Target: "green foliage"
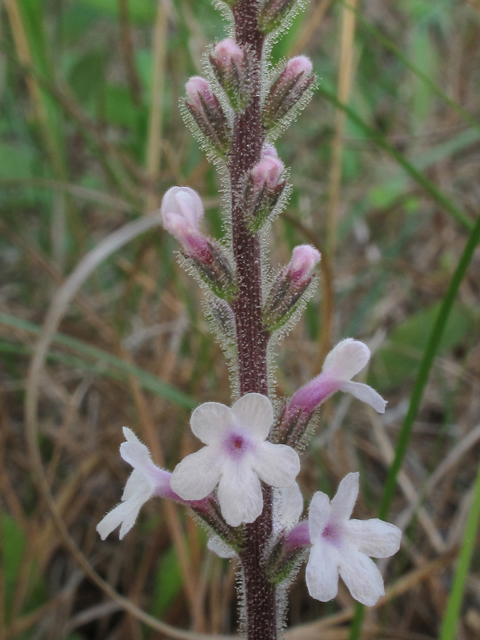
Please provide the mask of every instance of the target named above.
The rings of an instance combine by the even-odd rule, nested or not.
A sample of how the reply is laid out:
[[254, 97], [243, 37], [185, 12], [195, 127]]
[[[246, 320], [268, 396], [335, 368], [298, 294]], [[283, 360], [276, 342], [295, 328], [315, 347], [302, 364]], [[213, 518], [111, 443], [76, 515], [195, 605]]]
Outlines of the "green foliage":
[[[372, 362], [371, 375], [371, 384], [380, 390], [385, 390], [414, 379], [418, 370], [422, 353], [438, 314], [440, 303], [437, 303], [411, 316], [389, 334], [388, 343], [377, 352]], [[474, 319], [470, 310], [457, 304], [452, 309], [443, 333], [438, 350], [439, 354], [463, 344], [467, 335], [474, 327]]]

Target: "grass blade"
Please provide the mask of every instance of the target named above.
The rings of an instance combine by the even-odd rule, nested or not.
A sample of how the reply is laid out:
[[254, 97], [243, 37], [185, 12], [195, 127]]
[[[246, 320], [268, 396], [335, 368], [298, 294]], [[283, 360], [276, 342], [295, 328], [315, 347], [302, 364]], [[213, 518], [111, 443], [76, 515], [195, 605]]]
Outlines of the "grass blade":
[[476, 479], [473, 491], [472, 502], [466, 525], [452, 588], [448, 601], [442, 624], [439, 640], [455, 640], [465, 586], [468, 575], [480, 520], [480, 465], [479, 465]]
[[[190, 409], [196, 407], [198, 403], [194, 399], [172, 386], [164, 382], [149, 372], [143, 369], [107, 352], [65, 335], [57, 333], [52, 341], [65, 346], [80, 354], [96, 360], [97, 364], [101, 364], [115, 370], [105, 373], [110, 377], [122, 380], [128, 375], [135, 377], [143, 388], [180, 406]], [[36, 335], [40, 334], [41, 328], [34, 324], [12, 315], [0, 313], [0, 324], [23, 330]], [[73, 362], [70, 357], [69, 363], [75, 366], [80, 366], [91, 369], [98, 370], [98, 366], [91, 366], [93, 364], [77, 358]], [[49, 358], [59, 360], [63, 357], [63, 362], [68, 357], [50, 353]], [[18, 349], [14, 343], [9, 343], [14, 347]], [[3, 350], [7, 350], [5, 344]], [[29, 348], [26, 352], [31, 353]]]
[[[444, 297], [422, 358], [413, 389], [408, 410], [401, 429], [396, 445], [394, 459], [389, 470], [379, 511], [379, 518], [385, 520], [387, 518], [395, 490], [398, 473], [402, 465], [407, 449], [413, 426], [423, 397], [424, 392], [437, 351], [460, 285], [464, 277], [480, 238], [480, 218], [479, 216], [472, 230], [451, 280], [447, 291]], [[350, 633], [350, 640], [356, 640], [360, 637], [364, 611], [363, 605], [357, 605], [355, 614]]]

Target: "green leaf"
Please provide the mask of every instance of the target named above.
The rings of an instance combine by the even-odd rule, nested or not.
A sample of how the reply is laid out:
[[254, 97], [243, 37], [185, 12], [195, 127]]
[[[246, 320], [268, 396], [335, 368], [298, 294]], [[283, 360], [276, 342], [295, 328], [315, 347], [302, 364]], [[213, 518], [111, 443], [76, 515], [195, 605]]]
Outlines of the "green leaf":
[[[393, 331], [387, 344], [377, 352], [372, 362], [371, 377], [372, 385], [379, 389], [383, 390], [414, 378], [418, 370], [422, 353], [438, 314], [440, 302], [426, 309], [421, 311], [410, 317]], [[455, 305], [451, 312], [443, 333], [438, 349], [440, 353], [457, 346], [463, 342], [465, 336], [474, 324], [471, 314], [463, 306]]]
[[182, 587], [183, 581], [177, 557], [174, 548], [170, 547], [162, 557], [159, 564], [156, 577], [153, 600], [151, 610], [151, 614], [160, 619], [176, 598]]
[[70, 84], [72, 88], [82, 102], [87, 101], [95, 97], [104, 85], [104, 72], [108, 57], [105, 51], [93, 49], [76, 61], [71, 70], [69, 78]]

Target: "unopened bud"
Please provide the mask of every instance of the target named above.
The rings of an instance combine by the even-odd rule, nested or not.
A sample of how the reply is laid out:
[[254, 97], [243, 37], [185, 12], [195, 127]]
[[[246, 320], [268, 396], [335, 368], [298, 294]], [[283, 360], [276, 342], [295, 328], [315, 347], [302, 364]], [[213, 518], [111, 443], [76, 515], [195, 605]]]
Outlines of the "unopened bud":
[[308, 280], [309, 280], [316, 265], [320, 262], [321, 256], [317, 249], [310, 245], [299, 245], [293, 249], [291, 261], [288, 266], [288, 272], [296, 286], [300, 286]]
[[162, 201], [161, 212], [165, 228], [181, 242], [184, 250], [184, 258], [188, 260], [202, 280], [207, 283], [214, 293], [219, 297], [229, 300], [236, 294], [237, 288], [234, 273], [229, 260], [223, 249], [213, 240], [204, 236], [200, 230], [199, 225], [204, 213], [203, 205], [199, 196], [195, 191], [187, 187], [172, 187], [166, 193]]
[[255, 165], [251, 171], [251, 176], [254, 183], [257, 188], [264, 188], [268, 190], [272, 190], [278, 185], [281, 176], [284, 170], [284, 164], [279, 158], [272, 155], [264, 155], [264, 156], [257, 165]]
[[225, 156], [230, 148], [231, 140], [231, 133], [226, 116], [218, 100], [212, 91], [208, 82], [203, 77], [195, 76], [188, 80], [186, 84], [186, 89], [187, 97], [185, 103], [187, 109], [202, 134], [208, 146], [212, 148], [221, 156]]
[[297, 1], [298, 0], [262, 0], [260, 8], [258, 21], [260, 29], [265, 33], [269, 33], [282, 26], [285, 20]]
[[253, 233], [257, 232], [273, 214], [286, 187], [286, 180], [281, 178], [284, 171], [284, 164], [279, 158], [273, 146], [267, 144], [260, 161], [251, 169], [246, 182], [244, 194], [244, 208], [247, 225]]
[[227, 38], [220, 42], [215, 46], [213, 54], [209, 57], [212, 68], [219, 83], [224, 90], [232, 107], [238, 112], [243, 111], [248, 103], [251, 93], [251, 75], [249, 59], [244, 50], [233, 39]]
[[294, 114], [296, 108], [303, 106], [311, 93], [311, 89], [314, 78], [312, 71], [312, 62], [305, 56], [298, 56], [289, 60], [284, 66], [273, 83], [265, 102], [262, 115], [264, 124], [268, 129], [275, 127], [287, 116]]
[[293, 315], [297, 307], [313, 278], [313, 270], [320, 259], [320, 253], [314, 248], [307, 245], [301, 245], [294, 250], [290, 263], [278, 275], [267, 297], [263, 313], [264, 325], [267, 330], [273, 331], [285, 325]]
[[161, 212], [165, 228], [179, 240], [188, 254], [199, 258], [203, 256], [205, 258], [208, 253], [208, 245], [207, 240], [201, 233], [199, 229], [199, 224], [204, 214], [204, 209], [200, 198], [195, 191], [187, 187], [180, 187], [176, 186], [169, 189], [165, 194], [162, 201]]

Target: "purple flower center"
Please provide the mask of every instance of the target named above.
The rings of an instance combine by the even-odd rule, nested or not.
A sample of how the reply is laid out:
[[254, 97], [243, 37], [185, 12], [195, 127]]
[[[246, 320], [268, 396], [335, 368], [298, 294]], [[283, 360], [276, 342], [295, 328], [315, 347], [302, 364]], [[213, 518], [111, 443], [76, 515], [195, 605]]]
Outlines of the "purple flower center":
[[248, 442], [244, 436], [238, 433], [232, 433], [225, 439], [225, 448], [229, 456], [234, 458], [238, 458], [242, 456], [246, 451], [248, 447]]
[[325, 527], [322, 532], [322, 538], [327, 542], [335, 546], [340, 546], [340, 532], [337, 526], [333, 522], [329, 522]]

